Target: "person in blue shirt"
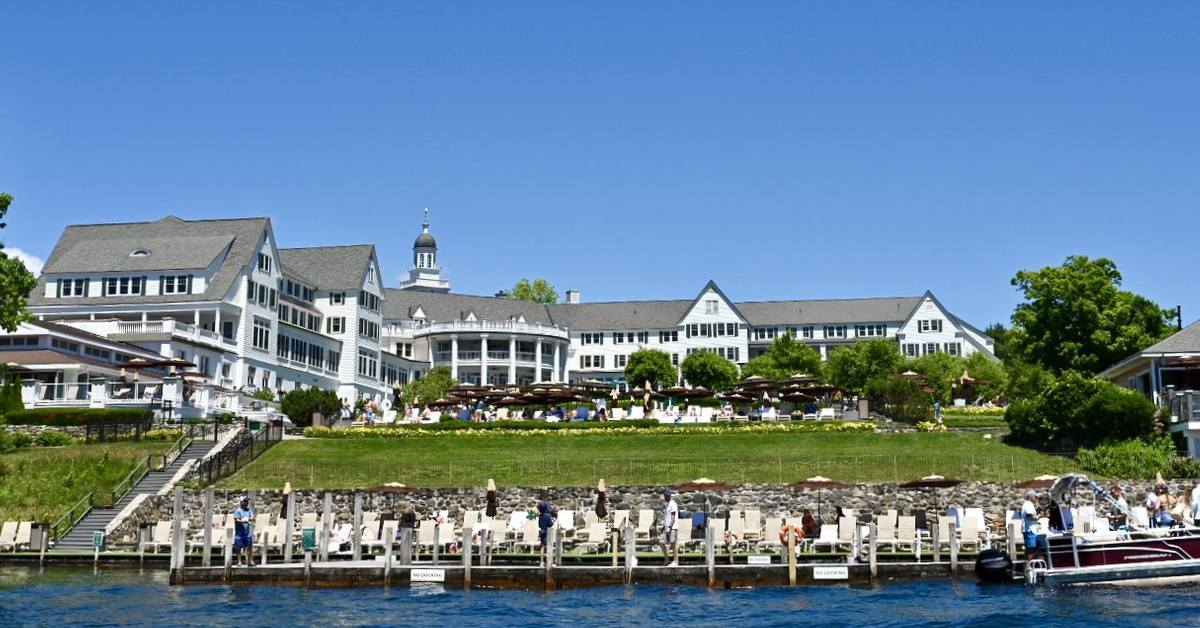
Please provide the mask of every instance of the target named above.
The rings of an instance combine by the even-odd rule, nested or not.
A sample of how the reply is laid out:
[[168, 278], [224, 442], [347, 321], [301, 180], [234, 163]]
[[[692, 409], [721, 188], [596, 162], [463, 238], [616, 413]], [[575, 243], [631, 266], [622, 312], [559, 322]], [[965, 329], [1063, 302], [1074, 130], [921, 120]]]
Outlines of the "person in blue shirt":
[[580, 405], [577, 410], [576, 416], [579, 421], [583, 421], [585, 422], [589, 420], [589, 411], [587, 406]]
[[251, 508], [249, 498], [242, 498], [239, 508], [234, 511], [235, 534], [234, 547], [234, 559], [236, 563], [244, 554], [244, 560], [240, 563], [249, 566], [254, 566], [253, 559], [253, 528], [254, 512]]
[[541, 564], [545, 567], [547, 556], [547, 548], [549, 540], [549, 530], [554, 526], [556, 519], [552, 510], [547, 501], [540, 501], [537, 506], [540, 549]]

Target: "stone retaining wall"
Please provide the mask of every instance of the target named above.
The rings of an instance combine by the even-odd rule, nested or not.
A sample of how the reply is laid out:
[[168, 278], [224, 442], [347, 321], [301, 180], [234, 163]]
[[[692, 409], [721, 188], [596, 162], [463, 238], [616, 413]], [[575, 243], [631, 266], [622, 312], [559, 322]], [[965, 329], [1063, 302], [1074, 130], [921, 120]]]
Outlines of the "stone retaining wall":
[[57, 426], [35, 425], [6, 425], [2, 427], [9, 432], [14, 433], [23, 433], [35, 437], [41, 432], [49, 430], [67, 432], [72, 438], [82, 439], [86, 437], [86, 426]]
[[[722, 490], [677, 492], [674, 497], [683, 511], [704, 510], [706, 499], [717, 516], [732, 509], [758, 509], [766, 515], [777, 513], [799, 515], [805, 508], [817, 513], [818, 502], [825, 521], [833, 521], [837, 507], [852, 508], [859, 512], [908, 511], [921, 508], [931, 513], [941, 512], [951, 505], [982, 508], [990, 515], [1002, 516], [1006, 509], [1018, 509], [1026, 489], [1010, 483], [966, 482], [951, 488], [900, 488], [894, 484], [856, 484], [845, 488], [813, 489], [774, 484], [746, 485]], [[487, 492], [481, 488], [419, 489], [409, 493], [387, 493], [364, 491], [363, 511], [398, 513], [411, 506], [421, 519], [438, 510], [448, 510], [455, 521], [462, 521], [462, 510], [485, 510]], [[584, 510], [595, 508], [595, 488], [572, 487], [568, 488], [507, 488], [499, 491], [499, 511], [504, 517], [514, 510], [531, 508], [540, 500], [546, 500], [559, 510]], [[112, 543], [135, 543], [139, 526], [171, 518], [172, 496], [151, 497], [112, 533]], [[651, 486], [624, 487], [615, 485], [608, 490], [608, 510], [628, 509], [635, 519], [638, 509], [658, 510], [661, 506], [663, 487]], [[185, 490], [184, 513], [192, 530], [202, 527], [204, 490]], [[282, 491], [271, 490], [257, 491], [253, 506], [258, 513], [282, 514]], [[325, 491], [295, 490], [297, 520], [303, 512], [321, 512]], [[335, 520], [349, 523], [353, 514], [354, 490], [332, 490]], [[247, 490], [215, 490], [215, 513], [231, 513]], [[1121, 481], [1131, 506], [1138, 505], [1154, 483], [1150, 481]], [[1193, 488], [1195, 481], [1170, 481], [1172, 494]]]

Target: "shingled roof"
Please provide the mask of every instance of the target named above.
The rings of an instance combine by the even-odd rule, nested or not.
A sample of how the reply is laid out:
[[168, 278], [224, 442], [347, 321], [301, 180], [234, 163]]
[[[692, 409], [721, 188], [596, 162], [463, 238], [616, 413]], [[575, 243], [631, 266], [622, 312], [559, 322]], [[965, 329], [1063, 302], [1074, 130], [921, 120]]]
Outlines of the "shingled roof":
[[904, 297], [815, 300], [770, 301], [737, 303], [737, 307], [752, 325], [817, 324], [822, 323], [861, 323], [905, 320], [922, 300], [921, 296]]
[[374, 246], [367, 244], [354, 245], [279, 249], [280, 260], [286, 270], [297, 274], [299, 279], [312, 284], [319, 290], [360, 290], [368, 264], [374, 255]]
[[617, 302], [598, 302], [574, 304], [561, 304], [549, 306], [552, 315], [557, 323], [571, 329], [588, 330], [659, 329], [674, 329], [693, 303], [691, 299], [674, 300], [623, 301]]
[[[63, 304], [62, 300], [45, 298], [46, 283], [66, 274], [85, 272], [150, 272], [203, 269], [215, 260], [221, 264], [204, 294], [148, 295], [137, 297], [140, 303], [164, 303], [222, 299], [251, 258], [264, 232], [270, 230], [269, 218], [252, 218], [186, 221], [171, 215], [156, 221], [67, 226], [45, 264], [37, 286], [28, 300], [31, 306]], [[116, 304], [128, 302], [129, 296], [72, 298], [70, 304]], [[129, 254], [138, 249], [149, 250], [149, 256], [133, 257]]]
[[464, 320], [472, 311], [479, 320], [501, 321], [523, 317], [527, 323], [548, 325], [561, 324], [554, 320], [546, 305], [498, 297], [477, 296], [405, 289], [385, 288], [384, 318], [388, 320], [409, 320], [419, 307], [424, 313], [427, 320], [441, 322]]
[[1200, 319], [1190, 325], [1159, 342], [1145, 349], [1139, 353], [1146, 354], [1200, 353]]

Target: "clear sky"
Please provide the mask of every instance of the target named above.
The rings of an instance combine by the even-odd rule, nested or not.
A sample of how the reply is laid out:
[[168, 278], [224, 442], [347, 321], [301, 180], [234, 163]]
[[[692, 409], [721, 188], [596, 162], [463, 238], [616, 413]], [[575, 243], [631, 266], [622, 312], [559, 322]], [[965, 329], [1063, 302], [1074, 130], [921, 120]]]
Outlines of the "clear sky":
[[0, 188], [15, 195], [4, 243], [44, 259], [67, 223], [269, 215], [283, 247], [374, 242], [390, 285], [407, 269], [423, 206], [429, 207], [443, 265], [457, 292], [490, 294], [524, 276], [544, 276], [560, 289], [581, 288], [585, 300], [693, 297], [710, 277], [735, 300], [914, 295], [932, 289], [955, 313], [980, 326], [1007, 319], [1018, 297], [1008, 282], [1016, 270], [1060, 263], [1070, 253], [1114, 258], [1128, 287], [1168, 306], [1183, 304], [1185, 321], [1200, 317], [1196, 272], [1200, 264], [1200, 3], [1006, 2], [328, 2], [7, 2], [0, 5]]

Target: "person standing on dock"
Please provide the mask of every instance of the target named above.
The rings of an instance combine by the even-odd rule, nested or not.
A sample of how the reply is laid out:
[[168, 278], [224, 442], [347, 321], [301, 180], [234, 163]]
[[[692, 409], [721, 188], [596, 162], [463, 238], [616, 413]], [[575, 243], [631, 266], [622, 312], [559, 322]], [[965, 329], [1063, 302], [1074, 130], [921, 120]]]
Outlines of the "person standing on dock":
[[549, 530], [555, 525], [556, 519], [552, 510], [548, 502], [544, 501], [540, 501], [537, 505], [537, 509], [538, 515], [537, 519], [539, 531], [540, 551], [540, 563], [543, 567], [547, 565], [547, 550], [549, 539]]
[[1040, 545], [1045, 537], [1041, 535], [1041, 527], [1037, 505], [1038, 496], [1036, 491], [1031, 490], [1026, 493], [1021, 509], [1026, 555], [1026, 560], [1030, 560], [1036, 556]]
[[[660, 545], [664, 555], [664, 566], [678, 566], [679, 550], [677, 531], [677, 526], [679, 510], [670, 490], [663, 492], [664, 503], [662, 524], [663, 528]], [[673, 560], [669, 553], [673, 551]]]
[[[235, 560], [246, 566], [254, 566], [253, 559], [253, 535], [252, 524], [254, 517], [254, 512], [250, 506], [250, 501], [247, 496], [241, 500], [239, 508], [234, 510], [235, 534], [234, 548]], [[241, 559], [244, 553], [244, 560]]]

